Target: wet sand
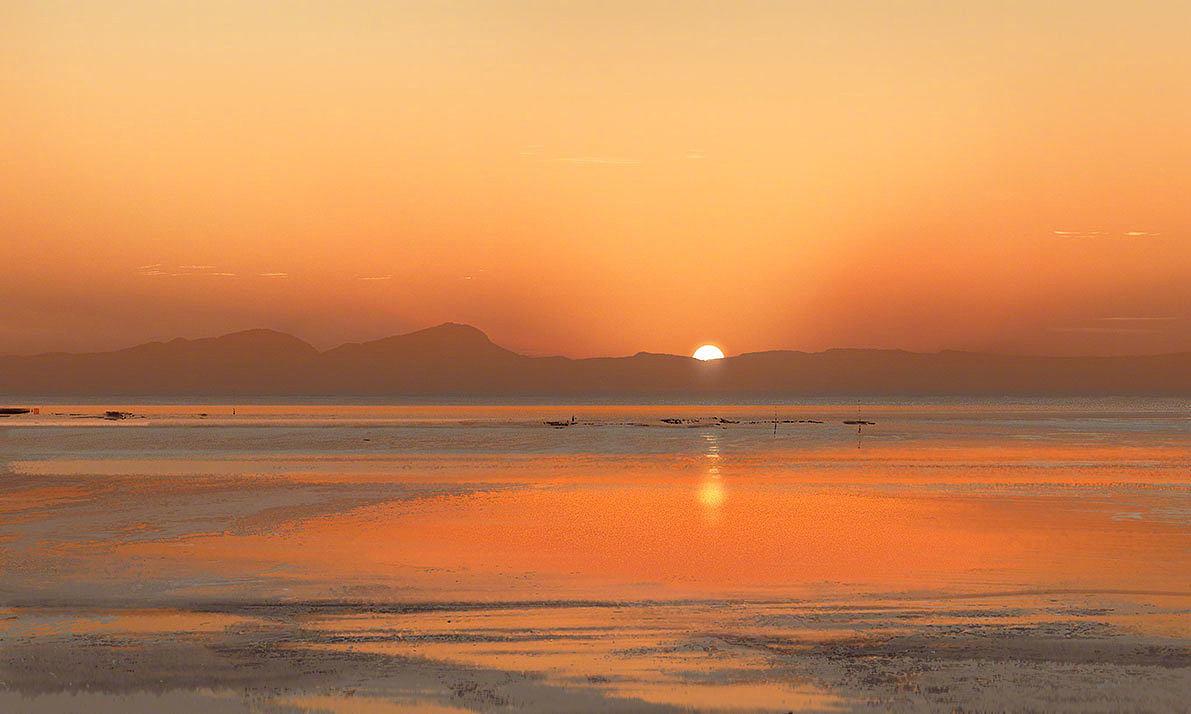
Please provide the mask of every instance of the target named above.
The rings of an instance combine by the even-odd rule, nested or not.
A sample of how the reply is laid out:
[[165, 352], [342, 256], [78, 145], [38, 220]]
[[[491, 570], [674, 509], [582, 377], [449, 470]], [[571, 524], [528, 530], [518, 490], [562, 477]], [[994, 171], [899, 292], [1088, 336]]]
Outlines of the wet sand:
[[[840, 424], [856, 407], [806, 406], [782, 414], [824, 421], [780, 426], [740, 423], [766, 414], [755, 408], [355, 408], [268, 406], [209, 422], [218, 406], [139, 408], [146, 418], [79, 427], [69, 416], [13, 417], [0, 430], [0, 711], [402, 712], [517, 711], [1180, 711], [1191, 694], [1191, 433], [1184, 405], [874, 407], [859, 449], [855, 429]], [[663, 417], [702, 418], [712, 410], [739, 423], [657, 424]], [[572, 409], [584, 425], [556, 430], [544, 421]]]

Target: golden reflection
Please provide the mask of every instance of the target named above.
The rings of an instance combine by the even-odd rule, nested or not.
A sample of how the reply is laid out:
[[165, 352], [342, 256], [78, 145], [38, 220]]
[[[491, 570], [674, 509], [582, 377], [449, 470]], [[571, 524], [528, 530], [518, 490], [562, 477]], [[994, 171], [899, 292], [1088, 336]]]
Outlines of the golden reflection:
[[697, 492], [698, 501], [705, 507], [705, 516], [712, 521], [718, 519], [720, 508], [726, 499], [726, 494], [721, 478], [719, 467], [719, 455], [718, 432], [713, 431], [703, 434], [705, 446], [705, 456], [709, 461], [706, 474]]
[[701, 503], [709, 509], [715, 510], [721, 506], [726, 497], [723, 486], [717, 475], [711, 475], [701, 486], [698, 493], [698, 498]]
[[[1169, 501], [1186, 469], [1186, 450], [1181, 445], [1132, 447], [1039, 443], [1005, 446], [974, 440], [935, 445], [876, 444], [857, 460], [855, 449], [810, 445], [793, 456], [790, 447], [762, 453], [720, 443], [734, 432], [705, 428], [692, 432], [698, 451], [636, 458], [559, 456], [454, 458], [416, 455], [351, 465], [336, 459], [284, 463], [288, 484], [359, 484], [360, 489], [385, 480], [406, 479], [394, 498], [319, 515], [285, 507], [265, 520], [292, 524], [283, 529], [257, 528], [124, 540], [95, 556], [95, 569], [119, 569], [132, 562], [146, 564], [141, 572], [203, 572], [230, 582], [284, 562], [288, 569], [272, 582], [313, 598], [345, 584], [391, 589], [394, 597], [513, 599], [531, 591], [561, 597], [667, 596], [819, 592], [827, 582], [855, 592], [945, 587], [951, 591], [997, 588], [1135, 588], [1166, 591], [1185, 589], [1185, 544], [1185, 529]], [[168, 479], [135, 479], [135, 494], [150, 508], [170, 488]], [[47, 544], [29, 557], [61, 557]], [[1169, 468], [1139, 468], [1142, 459], [1158, 459]], [[1124, 491], [1119, 483], [1163, 484]], [[152, 512], [135, 512], [134, 522], [151, 522]]]
[[711, 431], [703, 435], [706, 459], [715, 460], [720, 457], [718, 440], [719, 436], [718, 432]]

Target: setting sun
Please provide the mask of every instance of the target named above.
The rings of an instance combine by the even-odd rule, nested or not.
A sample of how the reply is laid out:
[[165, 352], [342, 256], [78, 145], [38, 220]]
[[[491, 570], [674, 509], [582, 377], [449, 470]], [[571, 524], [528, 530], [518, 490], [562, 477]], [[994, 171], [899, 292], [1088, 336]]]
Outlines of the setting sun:
[[701, 346], [691, 355], [696, 359], [703, 361], [707, 361], [723, 359], [725, 356], [723, 352], [719, 347], [710, 344], [706, 344]]

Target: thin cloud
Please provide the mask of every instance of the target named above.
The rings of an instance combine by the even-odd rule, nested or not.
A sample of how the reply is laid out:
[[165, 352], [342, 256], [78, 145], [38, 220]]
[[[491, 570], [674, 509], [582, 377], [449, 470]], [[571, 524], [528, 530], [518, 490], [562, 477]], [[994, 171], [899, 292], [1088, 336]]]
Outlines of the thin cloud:
[[[1053, 235], [1064, 238], [1095, 238], [1119, 235], [1100, 230], [1053, 230]], [[1119, 233], [1120, 236], [1128, 238], [1145, 238], [1156, 237], [1162, 234], [1157, 232], [1134, 230]]]
[[138, 275], [145, 276], [162, 276], [169, 275], [169, 272], [163, 270], [163, 263], [156, 263], [139, 266], [134, 270]]
[[191, 272], [178, 272], [176, 270], [162, 270], [159, 264], [157, 267], [148, 267], [138, 268], [136, 272], [138, 275], [150, 277], [176, 277], [196, 274]]
[[1053, 234], [1060, 237], [1079, 238], [1089, 238], [1102, 236], [1107, 234], [1103, 231], [1083, 231], [1061, 230], [1054, 230]]
[[1053, 332], [1068, 333], [1101, 334], [1144, 334], [1157, 332], [1158, 330], [1142, 328], [1094, 327], [1053, 327], [1049, 330]]
[[156, 263], [136, 267], [136, 271], [138, 275], [154, 277], [175, 277], [202, 276], [235, 277], [235, 273], [215, 270], [217, 266], [208, 264], [192, 264], [178, 265], [169, 270], [164, 269], [162, 263]]
[[1103, 321], [1172, 321], [1180, 319], [1176, 316], [1112, 316], [1108, 317], [1098, 318]]
[[609, 166], [634, 166], [639, 165], [643, 162], [637, 159], [621, 157], [589, 156], [580, 156], [578, 157], [568, 157], [559, 159], [559, 161], [576, 165], [581, 165], [596, 166], [600, 165]]

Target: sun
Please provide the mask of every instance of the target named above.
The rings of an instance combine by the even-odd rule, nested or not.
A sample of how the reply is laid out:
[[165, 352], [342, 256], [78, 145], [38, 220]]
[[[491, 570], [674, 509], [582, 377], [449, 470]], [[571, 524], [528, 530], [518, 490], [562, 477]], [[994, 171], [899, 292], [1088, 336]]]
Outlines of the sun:
[[696, 349], [692, 356], [696, 359], [703, 361], [707, 361], [723, 359], [725, 356], [722, 350], [717, 346], [710, 344], [705, 344]]

